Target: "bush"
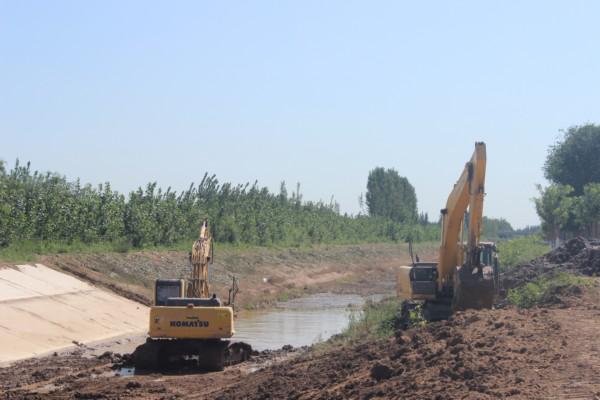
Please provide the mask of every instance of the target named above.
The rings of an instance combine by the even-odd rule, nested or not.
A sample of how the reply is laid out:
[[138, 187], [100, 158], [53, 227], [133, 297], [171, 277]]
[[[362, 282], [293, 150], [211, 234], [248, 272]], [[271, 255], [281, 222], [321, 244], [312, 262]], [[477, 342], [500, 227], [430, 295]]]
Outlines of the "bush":
[[500, 242], [498, 244], [499, 259], [501, 270], [507, 270], [518, 265], [529, 261], [550, 251], [550, 246], [544, 242], [541, 236], [537, 235], [530, 235], [532, 236], [527, 236]]
[[375, 337], [380, 338], [393, 336], [395, 321], [401, 310], [401, 301], [394, 297], [385, 299], [379, 302], [367, 301], [360, 312], [352, 314], [348, 326], [343, 333], [337, 336], [336, 340], [351, 341], [366, 337]]
[[510, 289], [507, 296], [509, 303], [522, 308], [530, 308], [537, 305], [552, 303], [557, 300], [557, 295], [571, 291], [576, 292], [576, 288], [582, 286], [588, 286], [593, 284], [593, 280], [589, 278], [579, 276], [564, 272], [558, 272], [552, 276], [539, 278], [532, 282], [518, 288]]

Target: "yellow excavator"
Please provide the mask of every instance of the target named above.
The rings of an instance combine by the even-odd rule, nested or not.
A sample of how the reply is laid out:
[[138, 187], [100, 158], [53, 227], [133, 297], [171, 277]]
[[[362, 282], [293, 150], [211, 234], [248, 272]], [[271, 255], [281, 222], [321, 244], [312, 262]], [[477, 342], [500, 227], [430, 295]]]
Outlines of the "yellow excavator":
[[[472, 308], [476, 309], [492, 307], [498, 290], [498, 262], [496, 245], [491, 242], [480, 242], [482, 223], [486, 161], [486, 145], [482, 142], [476, 142], [474, 152], [449, 196], [445, 208], [441, 210], [441, 242], [438, 262], [414, 262], [409, 266], [400, 267], [397, 277], [397, 295], [404, 300], [422, 302], [424, 317], [429, 320], [439, 320], [448, 318], [454, 311]], [[463, 235], [466, 229], [468, 236], [465, 243]]]
[[216, 294], [210, 295], [208, 268], [213, 259], [213, 251], [212, 240], [206, 219], [202, 224], [198, 240], [194, 242], [189, 258], [191, 273], [189, 279], [159, 279], [155, 281], [154, 292], [154, 303], [150, 309], [149, 328], [149, 336], [144, 344], [138, 346], [132, 355], [132, 361], [137, 370], [153, 370], [183, 365], [189, 365], [206, 370], [222, 370], [225, 366], [248, 360], [252, 350], [248, 344], [241, 342], [231, 342], [226, 340], [234, 335], [234, 318], [233, 305], [237, 291], [237, 284], [235, 279], [226, 305], [222, 305]]

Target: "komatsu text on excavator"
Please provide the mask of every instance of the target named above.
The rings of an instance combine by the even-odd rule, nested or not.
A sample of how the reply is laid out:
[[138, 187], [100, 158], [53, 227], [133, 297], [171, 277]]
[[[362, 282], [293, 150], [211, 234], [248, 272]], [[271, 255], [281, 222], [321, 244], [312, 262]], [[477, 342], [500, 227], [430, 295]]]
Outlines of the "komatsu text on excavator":
[[[483, 208], [486, 161], [486, 148], [484, 142], [477, 142], [471, 159], [467, 164], [449, 196], [445, 208], [441, 210], [441, 242], [438, 262], [416, 262], [409, 266], [401, 266], [397, 278], [397, 292], [401, 299], [423, 301], [423, 312], [425, 319], [438, 320], [448, 318], [453, 311], [471, 308], [492, 308], [498, 287], [498, 263], [496, 245], [490, 242], [480, 242]], [[469, 233], [465, 244], [463, 237], [463, 228]]]
[[151, 370], [185, 364], [190, 364], [208, 370], [222, 370], [225, 366], [249, 359], [251, 349], [249, 345], [241, 342], [233, 343], [226, 340], [234, 335], [234, 324], [233, 301], [237, 290], [236, 279], [230, 294], [228, 303], [224, 307], [214, 293], [210, 296], [208, 267], [213, 258], [212, 240], [206, 220], [201, 226], [199, 239], [194, 242], [189, 258], [191, 271], [191, 276], [187, 281], [183, 279], [156, 279], [154, 290], [154, 303], [150, 310], [149, 327], [149, 336], [146, 342], [135, 350], [132, 357], [135, 368]]

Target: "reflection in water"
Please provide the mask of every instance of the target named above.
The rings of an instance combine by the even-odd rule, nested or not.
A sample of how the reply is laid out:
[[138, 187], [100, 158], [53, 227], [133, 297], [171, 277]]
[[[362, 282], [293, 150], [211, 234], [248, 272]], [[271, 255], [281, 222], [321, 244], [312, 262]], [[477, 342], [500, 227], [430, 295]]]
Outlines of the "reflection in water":
[[242, 312], [235, 323], [236, 333], [233, 340], [248, 342], [255, 350], [276, 349], [288, 344], [295, 347], [312, 344], [320, 340], [325, 340], [333, 335], [341, 332], [348, 324], [351, 313], [357, 311], [364, 303], [365, 299], [357, 295], [338, 295], [325, 293], [278, 303], [274, 309], [268, 311]]

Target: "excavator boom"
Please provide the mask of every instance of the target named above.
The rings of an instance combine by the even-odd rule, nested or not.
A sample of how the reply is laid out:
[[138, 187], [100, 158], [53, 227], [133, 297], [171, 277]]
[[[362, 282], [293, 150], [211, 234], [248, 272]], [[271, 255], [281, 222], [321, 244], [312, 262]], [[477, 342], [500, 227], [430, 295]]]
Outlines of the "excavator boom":
[[[463, 259], [465, 251], [476, 247], [479, 241], [483, 209], [484, 188], [486, 161], [486, 148], [484, 142], [476, 142], [475, 150], [470, 160], [466, 165], [460, 177], [454, 187], [447, 200], [445, 208], [441, 210], [442, 218], [442, 238], [439, 253], [439, 260], [437, 268], [438, 274], [438, 290], [442, 290], [445, 285], [452, 279], [455, 267], [463, 265]], [[468, 208], [469, 234], [466, 250], [462, 243], [461, 236], [465, 214]]]

